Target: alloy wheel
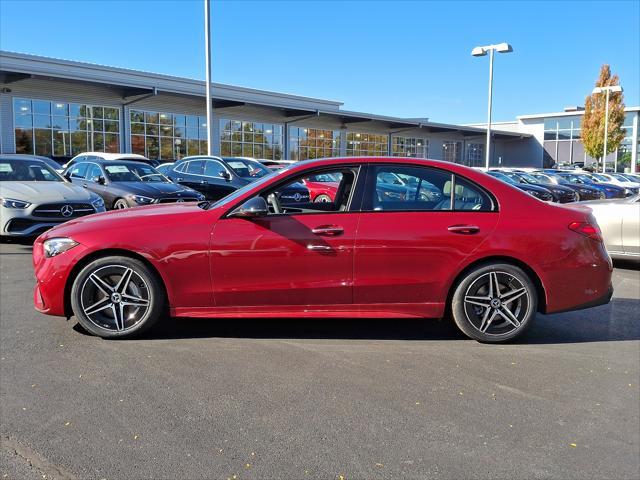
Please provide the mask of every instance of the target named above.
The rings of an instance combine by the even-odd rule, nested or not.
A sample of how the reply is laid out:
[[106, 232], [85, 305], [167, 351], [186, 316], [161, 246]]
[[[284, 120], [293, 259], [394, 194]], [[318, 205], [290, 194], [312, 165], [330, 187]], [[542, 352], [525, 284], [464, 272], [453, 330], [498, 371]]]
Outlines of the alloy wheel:
[[531, 299], [527, 288], [515, 275], [502, 271], [491, 271], [481, 275], [470, 284], [465, 293], [463, 301], [464, 311], [468, 320], [475, 329], [484, 335], [506, 335], [519, 329], [528, 315], [532, 305]]
[[149, 286], [142, 276], [133, 269], [127, 266], [114, 264], [101, 267], [90, 273], [82, 285], [80, 293], [80, 302], [84, 315], [97, 327], [111, 331], [122, 332], [132, 329], [144, 318], [151, 306], [151, 299]]

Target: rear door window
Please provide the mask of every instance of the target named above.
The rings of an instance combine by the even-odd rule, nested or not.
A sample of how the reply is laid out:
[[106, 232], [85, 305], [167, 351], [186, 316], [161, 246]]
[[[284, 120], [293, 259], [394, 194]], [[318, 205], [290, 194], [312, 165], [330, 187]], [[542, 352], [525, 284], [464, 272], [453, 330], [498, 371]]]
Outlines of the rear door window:
[[73, 166], [72, 167], [69, 173], [70, 173], [71, 178], [84, 179], [88, 168], [88, 164], [86, 163], [78, 163]]
[[204, 161], [199, 160], [195, 160], [193, 161], [189, 161], [183, 173], [198, 175], [202, 175], [203, 171]]

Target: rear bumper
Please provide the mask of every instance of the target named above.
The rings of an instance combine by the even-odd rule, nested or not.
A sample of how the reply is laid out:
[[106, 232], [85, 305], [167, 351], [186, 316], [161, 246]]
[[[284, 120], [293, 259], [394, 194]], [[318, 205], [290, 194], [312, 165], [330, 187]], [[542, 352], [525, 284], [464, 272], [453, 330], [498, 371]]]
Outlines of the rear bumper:
[[580, 305], [573, 307], [567, 308], [563, 310], [554, 311], [553, 313], [559, 313], [571, 311], [581, 310], [585, 309], [599, 306], [607, 304], [611, 301], [614, 291], [613, 285], [610, 285], [607, 292], [599, 298], [590, 301]]

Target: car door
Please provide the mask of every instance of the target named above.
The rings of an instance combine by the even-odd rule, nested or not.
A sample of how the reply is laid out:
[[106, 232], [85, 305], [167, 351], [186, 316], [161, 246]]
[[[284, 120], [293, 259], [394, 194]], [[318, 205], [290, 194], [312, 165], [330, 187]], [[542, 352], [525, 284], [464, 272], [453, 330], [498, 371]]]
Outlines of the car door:
[[84, 162], [75, 162], [65, 174], [66, 177], [74, 184], [82, 186], [85, 182], [85, 176], [88, 168], [88, 164]]
[[94, 163], [87, 163], [87, 169], [84, 180], [81, 185], [85, 188], [102, 197], [106, 204], [108, 200], [105, 195], [105, 185], [102, 183], [100, 183], [100, 178], [104, 179], [105, 177], [103, 172], [99, 165]]
[[640, 255], [640, 196], [633, 202], [619, 205], [617, 208], [622, 208], [622, 240], [625, 254], [630, 255]]
[[[373, 164], [368, 167], [366, 185], [354, 253], [354, 303], [366, 305], [375, 304], [403, 304], [407, 307], [414, 305], [425, 315], [429, 315], [445, 295], [443, 291], [445, 285], [467, 256], [471, 254], [494, 229], [498, 218], [496, 203], [491, 196], [480, 187], [461, 177], [440, 169], [398, 164]], [[388, 188], [385, 178], [390, 172], [408, 180], [414, 187], [405, 191]]]
[[224, 197], [237, 189], [232, 182], [233, 177], [231, 173], [222, 163], [216, 160], [205, 160], [203, 175], [201, 182], [203, 189], [207, 191], [206, 195], [209, 200], [217, 200]]
[[204, 165], [204, 161], [200, 160], [189, 160], [178, 165], [169, 177], [175, 182], [198, 191], [206, 196], [206, 194], [201, 183], [202, 177], [202, 173]]
[[[223, 218], [218, 221], [212, 233], [211, 248], [211, 268], [215, 303], [217, 307], [248, 307], [275, 306], [297, 308], [304, 306], [350, 305], [352, 301], [353, 259], [353, 250], [359, 213], [351, 208], [352, 193], [358, 178], [358, 168], [342, 172], [341, 186], [334, 202], [298, 204], [294, 207], [284, 207], [283, 211], [252, 219], [236, 218]], [[273, 204], [278, 201], [274, 192], [302, 179], [300, 175], [259, 194]]]

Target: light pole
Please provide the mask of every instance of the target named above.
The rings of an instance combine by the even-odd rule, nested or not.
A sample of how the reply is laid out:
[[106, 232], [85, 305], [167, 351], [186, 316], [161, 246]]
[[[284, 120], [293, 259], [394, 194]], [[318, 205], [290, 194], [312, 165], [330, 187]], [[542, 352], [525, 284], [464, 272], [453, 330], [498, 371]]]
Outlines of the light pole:
[[490, 56], [489, 65], [489, 79], [488, 102], [487, 124], [486, 155], [485, 166], [488, 171], [489, 167], [491, 142], [490, 144], [491, 132], [492, 100], [493, 67], [494, 55], [494, 51], [501, 53], [509, 53], [513, 51], [512, 46], [507, 43], [500, 43], [500, 44], [476, 47], [471, 51], [472, 56], [480, 57], [481, 56], [486, 56], [488, 51]]
[[608, 128], [609, 106], [609, 100], [610, 92], [618, 92], [618, 93], [623, 91], [622, 87], [618, 85], [608, 86], [596, 87], [593, 89], [592, 94], [600, 94], [606, 92], [605, 118], [604, 133], [603, 163], [602, 172], [605, 173], [606, 171], [607, 141], [608, 141]]
[[212, 139], [213, 121], [213, 113], [211, 97], [211, 42], [210, 38], [211, 34], [210, 27], [210, 0], [204, 0], [205, 33], [205, 57], [206, 79], [206, 101], [207, 105], [206, 109], [207, 115], [207, 155], [211, 157], [212, 153], [213, 143]]

